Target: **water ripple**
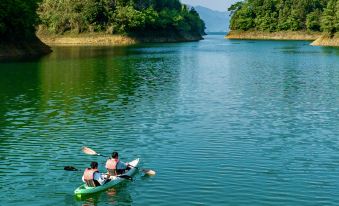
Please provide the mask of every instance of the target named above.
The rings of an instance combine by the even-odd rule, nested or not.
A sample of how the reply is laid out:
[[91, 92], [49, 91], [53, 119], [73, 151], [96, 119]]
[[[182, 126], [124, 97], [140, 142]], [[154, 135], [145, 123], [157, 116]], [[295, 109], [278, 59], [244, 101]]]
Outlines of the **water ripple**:
[[[2, 190], [0, 197], [4, 205], [57, 205], [242, 205], [336, 205], [339, 200], [337, 196], [339, 159], [339, 111], [338, 107], [339, 89], [338, 54], [336, 49], [309, 47], [303, 42], [258, 41], [242, 42], [224, 40], [221, 36], [212, 36], [205, 41], [165, 45], [161, 44], [141, 45], [137, 47], [117, 48], [56, 48], [53, 54], [36, 62], [24, 63], [1, 63], [0, 88], [0, 161], [0, 186]], [[114, 150], [119, 151], [122, 159], [127, 161], [137, 157], [142, 159], [141, 167], [157, 170], [157, 177], [145, 177], [139, 172], [134, 181], [78, 201], [73, 195], [74, 189], [81, 184], [81, 171], [92, 161], [99, 161], [99, 170], [104, 170], [105, 158], [83, 155], [80, 150], [84, 144], [107, 156]], [[62, 169], [68, 165], [78, 168], [80, 172], [67, 172]]]

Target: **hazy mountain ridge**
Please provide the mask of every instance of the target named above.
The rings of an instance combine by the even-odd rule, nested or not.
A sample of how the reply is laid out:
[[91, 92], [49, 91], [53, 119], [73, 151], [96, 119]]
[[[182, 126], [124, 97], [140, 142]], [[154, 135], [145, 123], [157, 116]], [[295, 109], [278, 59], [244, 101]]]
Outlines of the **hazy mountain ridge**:
[[225, 12], [217, 11], [201, 6], [194, 6], [194, 7], [199, 14], [202, 20], [205, 22], [206, 26], [206, 32], [225, 32], [229, 31], [229, 20], [230, 22], [229, 12]]

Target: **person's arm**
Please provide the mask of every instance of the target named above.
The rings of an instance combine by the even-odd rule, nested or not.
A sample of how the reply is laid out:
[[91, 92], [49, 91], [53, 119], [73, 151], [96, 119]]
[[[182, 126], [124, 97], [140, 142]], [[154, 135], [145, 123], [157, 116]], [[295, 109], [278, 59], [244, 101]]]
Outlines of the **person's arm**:
[[126, 169], [130, 169], [134, 167], [133, 166], [129, 164], [129, 162], [127, 162], [126, 164], [125, 162], [126, 168]]
[[97, 172], [95, 172], [94, 175], [94, 180], [97, 180], [100, 184], [101, 185], [104, 183], [105, 179], [103, 178], [101, 173]]
[[101, 185], [105, 183], [106, 179], [107, 179], [111, 176], [108, 174], [96, 172], [94, 175], [94, 179], [98, 181]]
[[121, 161], [119, 161], [117, 165], [117, 169], [128, 169], [126, 168], [130, 165], [129, 164]]

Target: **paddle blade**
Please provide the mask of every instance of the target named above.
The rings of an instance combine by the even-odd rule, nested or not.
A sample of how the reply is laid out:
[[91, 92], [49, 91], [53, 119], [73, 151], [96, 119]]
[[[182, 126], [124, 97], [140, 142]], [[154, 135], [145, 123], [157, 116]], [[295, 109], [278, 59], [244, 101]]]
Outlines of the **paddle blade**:
[[79, 170], [72, 166], [66, 166], [65, 165], [64, 170], [69, 171], [77, 171]]
[[117, 177], [125, 179], [132, 181], [133, 181], [133, 178], [131, 176], [125, 175], [121, 175], [117, 176]]
[[84, 146], [85, 147], [82, 147], [83, 154], [84, 153], [90, 155], [98, 155], [95, 151], [89, 148]]
[[150, 169], [142, 169], [142, 172], [147, 175], [151, 176], [155, 176], [156, 174], [156, 172]]

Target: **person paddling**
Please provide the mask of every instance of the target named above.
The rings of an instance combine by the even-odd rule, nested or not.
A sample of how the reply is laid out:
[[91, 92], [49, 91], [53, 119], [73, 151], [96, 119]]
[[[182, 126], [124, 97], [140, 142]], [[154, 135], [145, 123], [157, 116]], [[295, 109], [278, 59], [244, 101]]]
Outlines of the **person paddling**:
[[87, 186], [92, 187], [94, 187], [99, 186], [104, 184], [110, 180], [109, 177], [111, 175], [107, 174], [101, 174], [98, 169], [98, 163], [96, 162], [91, 162], [90, 167], [85, 169], [82, 179], [84, 183], [85, 182]]
[[112, 155], [112, 157], [107, 160], [106, 164], [106, 168], [109, 174], [114, 176], [123, 174], [125, 171], [130, 169], [131, 168], [129, 164], [127, 163], [125, 163], [119, 160], [119, 156], [118, 152], [113, 152]]

